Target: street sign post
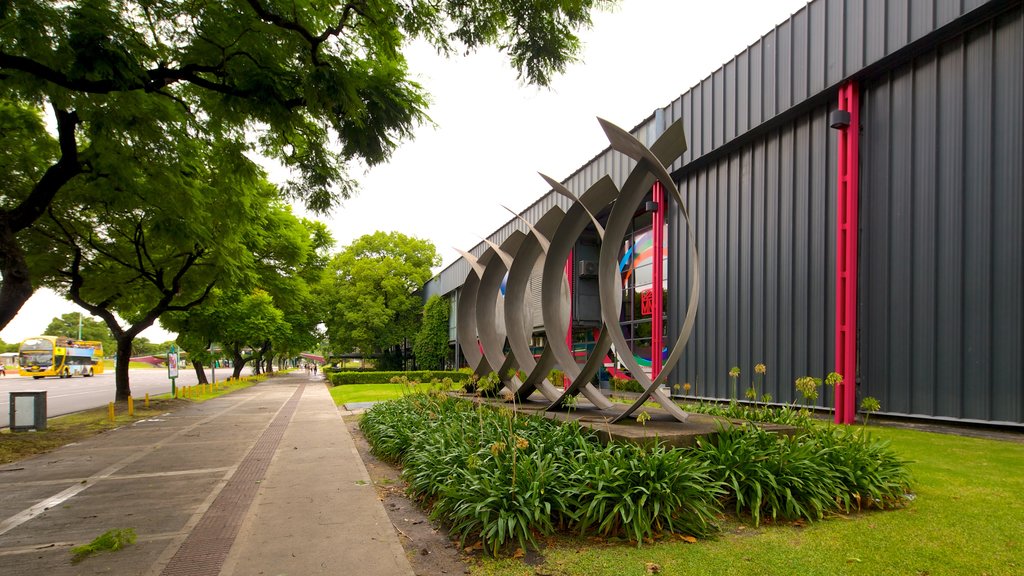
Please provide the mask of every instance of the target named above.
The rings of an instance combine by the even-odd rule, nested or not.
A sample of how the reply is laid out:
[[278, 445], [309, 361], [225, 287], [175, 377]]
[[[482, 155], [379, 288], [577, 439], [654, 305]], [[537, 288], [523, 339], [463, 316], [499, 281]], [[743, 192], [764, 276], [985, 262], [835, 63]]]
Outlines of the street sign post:
[[172, 389], [172, 398], [176, 396], [176, 379], [178, 376], [178, 351], [175, 345], [172, 344], [169, 349], [167, 355], [168, 376], [171, 381]]

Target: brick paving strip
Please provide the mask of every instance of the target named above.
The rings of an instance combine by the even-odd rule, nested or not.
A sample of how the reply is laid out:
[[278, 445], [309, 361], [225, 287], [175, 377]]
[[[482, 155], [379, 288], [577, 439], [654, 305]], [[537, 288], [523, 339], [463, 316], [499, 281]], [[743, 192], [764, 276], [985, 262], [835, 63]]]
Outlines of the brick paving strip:
[[278, 413], [253, 446], [180, 547], [161, 572], [162, 576], [188, 576], [218, 574], [231, 548], [275, 452], [294, 414], [306, 385], [302, 383]]

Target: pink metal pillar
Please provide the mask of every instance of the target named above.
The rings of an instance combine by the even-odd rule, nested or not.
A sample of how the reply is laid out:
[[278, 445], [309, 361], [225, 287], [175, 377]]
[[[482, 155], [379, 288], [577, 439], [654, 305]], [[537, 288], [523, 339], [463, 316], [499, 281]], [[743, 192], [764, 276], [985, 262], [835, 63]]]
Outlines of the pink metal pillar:
[[850, 113], [850, 122], [848, 126], [839, 130], [838, 141], [837, 225], [836, 296], [835, 306], [836, 316], [836, 330], [835, 371], [842, 375], [844, 381], [835, 388], [835, 424], [853, 424], [856, 417], [857, 321], [858, 227], [859, 113], [859, 95], [857, 83], [849, 82], [840, 87], [838, 108]]
[[657, 208], [653, 215], [653, 242], [652, 275], [653, 292], [651, 357], [652, 363], [652, 379], [656, 379], [662, 370], [663, 328], [663, 295], [664, 291], [663, 266], [665, 213], [664, 190], [660, 182], [655, 182], [652, 191], [652, 200], [656, 203]]

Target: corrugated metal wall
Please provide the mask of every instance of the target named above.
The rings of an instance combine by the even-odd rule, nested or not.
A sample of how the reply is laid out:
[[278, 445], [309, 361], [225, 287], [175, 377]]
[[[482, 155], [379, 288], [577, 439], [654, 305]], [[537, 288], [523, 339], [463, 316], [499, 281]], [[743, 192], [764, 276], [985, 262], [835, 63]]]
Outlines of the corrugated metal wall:
[[[735, 365], [742, 371], [740, 394], [749, 386], [755, 363], [766, 363], [768, 372], [760, 391], [770, 393], [776, 401], [792, 401], [795, 378], [806, 375], [822, 377], [831, 369], [834, 352], [834, 302], [835, 137], [828, 127], [828, 109], [823, 105], [767, 136], [684, 178], [679, 187], [689, 211], [701, 258], [701, 297], [695, 329], [679, 367], [673, 374], [670, 383], [690, 382], [696, 395], [728, 398], [732, 387], [726, 373]], [[686, 310], [690, 282], [688, 258], [670, 258], [668, 310]], [[670, 214], [669, 254], [686, 256], [686, 229], [677, 211]], [[683, 315], [669, 313], [668, 337], [678, 335]]]
[[883, 411], [984, 421], [1024, 422], [1024, 374], [1020, 364], [1024, 351], [1024, 201], [1024, 74], [1024, 17], [1019, 7], [863, 85], [862, 106], [860, 346], [862, 393], [879, 398]]
[[[1022, 77], [1021, 0], [815, 0], [663, 109], [666, 123], [682, 118], [690, 149], [672, 167], [692, 212], [702, 257], [702, 300], [695, 335], [671, 382], [691, 382], [702, 396], [728, 397], [728, 368], [739, 365], [747, 384], [755, 362], [768, 365], [767, 390], [779, 402], [793, 399], [793, 379], [804, 374], [822, 376], [833, 367], [834, 309], [835, 133], [826, 126], [839, 83], [853, 76], [863, 87], [860, 355], [861, 396], [876, 395], [887, 412], [1024, 423], [1024, 394], [1019, 359], [1024, 356], [1022, 254]], [[687, 254], [676, 216], [670, 218], [669, 337], [677, 334], [685, 307], [686, 263], [674, 257]], [[621, 185], [633, 162], [606, 149], [564, 181], [577, 195], [606, 173]], [[463, 282], [469, 267], [459, 260], [431, 282], [426, 293], [448, 294]], [[549, 193], [523, 213], [532, 222], [561, 198]], [[643, 142], [655, 127], [654, 113], [632, 131]], [[517, 223], [512, 220], [490, 238], [499, 243]]]

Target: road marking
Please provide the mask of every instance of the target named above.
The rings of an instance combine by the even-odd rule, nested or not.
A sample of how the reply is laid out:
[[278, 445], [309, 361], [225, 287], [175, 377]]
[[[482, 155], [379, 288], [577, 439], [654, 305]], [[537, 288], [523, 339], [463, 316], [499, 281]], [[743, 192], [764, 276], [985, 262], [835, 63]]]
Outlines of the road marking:
[[257, 393], [237, 403], [233, 403], [223, 410], [184, 428], [160, 441], [142, 449], [115, 463], [100, 472], [89, 477], [82, 482], [36, 504], [0, 522], [0, 536], [33, 518], [46, 510], [63, 502], [93, 485], [101, 480], [110, 478], [120, 470], [196, 428], [213, 420], [230, 411], [234, 410], [252, 400], [262, 396], [266, 393]]
[[[124, 480], [179, 476], [190, 475], [198, 475], [222, 473], [233, 468], [229, 466], [223, 467], [160, 472], [131, 474], [125, 475], [112, 475], [104, 479], [107, 480]], [[78, 484], [89, 481], [89, 478], [65, 478], [63, 479], [41, 480], [34, 481], [16, 482], [19, 487], [25, 487], [55, 485], [65, 485], [70, 483], [74, 483]]]

